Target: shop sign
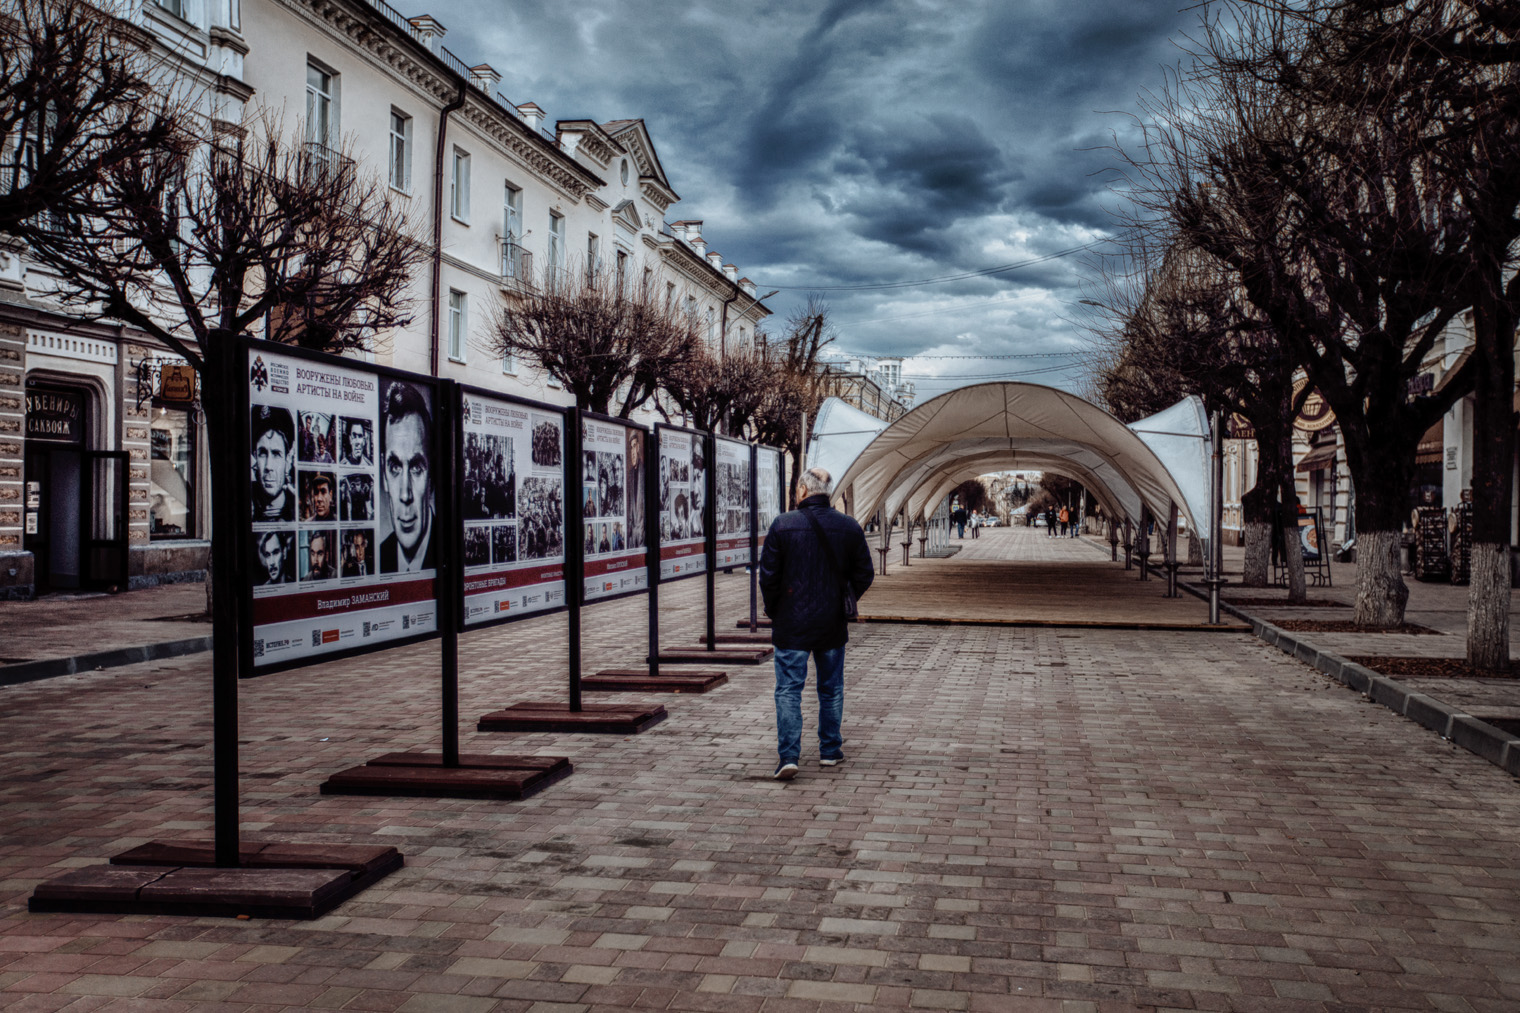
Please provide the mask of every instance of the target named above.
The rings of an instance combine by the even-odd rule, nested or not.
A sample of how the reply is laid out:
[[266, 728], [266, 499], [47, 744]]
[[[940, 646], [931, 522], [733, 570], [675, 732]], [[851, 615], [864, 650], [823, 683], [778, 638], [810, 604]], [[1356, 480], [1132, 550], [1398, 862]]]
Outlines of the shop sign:
[[[1328, 403], [1318, 391], [1314, 390], [1309, 393], [1294, 423], [1295, 428], [1306, 433], [1317, 432], [1326, 428], [1334, 423], [1334, 415]], [[1295, 386], [1295, 399], [1301, 394], [1307, 381], [1301, 379]]]
[[158, 398], [164, 401], [182, 403], [189, 403], [195, 401], [196, 375], [194, 368], [185, 363], [166, 363], [160, 367]]
[[83, 392], [76, 392], [41, 390], [28, 390], [26, 397], [26, 435], [28, 439], [44, 440], [77, 444], [83, 442]]

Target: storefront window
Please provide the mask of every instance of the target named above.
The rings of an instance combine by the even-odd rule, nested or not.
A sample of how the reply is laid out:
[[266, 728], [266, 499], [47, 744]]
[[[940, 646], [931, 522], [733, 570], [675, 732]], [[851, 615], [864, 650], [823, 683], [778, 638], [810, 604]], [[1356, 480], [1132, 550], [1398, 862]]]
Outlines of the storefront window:
[[188, 412], [182, 409], [154, 404], [151, 428], [150, 495], [150, 529], [152, 538], [194, 537], [195, 533], [196, 509], [194, 472], [195, 450], [194, 427]]

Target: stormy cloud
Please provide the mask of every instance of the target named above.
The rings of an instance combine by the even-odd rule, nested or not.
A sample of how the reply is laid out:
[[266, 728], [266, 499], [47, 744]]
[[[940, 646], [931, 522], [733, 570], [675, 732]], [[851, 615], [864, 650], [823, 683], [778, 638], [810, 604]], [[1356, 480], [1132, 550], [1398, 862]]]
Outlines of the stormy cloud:
[[[1113, 230], [1114, 143], [1134, 143], [1131, 119], [1140, 92], [1157, 87], [1198, 13], [1174, 5], [1101, 0], [1072, 4], [1041, 0], [834, 0], [828, 3], [776, 0], [740, 7], [703, 0], [586, 0], [572, 6], [537, 0], [457, 0], [435, 13], [450, 31], [444, 42], [468, 64], [487, 61], [503, 72], [501, 91], [512, 103], [537, 102], [553, 119], [643, 117], [682, 201], [672, 213], [704, 220], [704, 237], [763, 292], [774, 289], [775, 328], [815, 290], [829, 300], [843, 350], [860, 353], [939, 356], [1046, 355], [1030, 359], [922, 358], [904, 366], [918, 381], [920, 400], [961, 383], [1009, 376], [1073, 387], [1082, 357], [1048, 358], [1088, 347], [1077, 307], [1094, 253], [1043, 258], [1104, 240]], [[1029, 267], [959, 280], [891, 288], [873, 286], [960, 276], [1027, 261]]]

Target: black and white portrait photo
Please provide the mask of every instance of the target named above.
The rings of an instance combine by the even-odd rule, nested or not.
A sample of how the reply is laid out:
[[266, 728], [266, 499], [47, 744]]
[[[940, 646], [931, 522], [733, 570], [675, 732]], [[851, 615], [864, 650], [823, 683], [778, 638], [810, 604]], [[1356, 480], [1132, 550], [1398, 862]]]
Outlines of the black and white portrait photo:
[[299, 460], [304, 463], [332, 464], [336, 459], [336, 444], [334, 428], [334, 418], [331, 414], [303, 411], [298, 413], [298, 430]]
[[552, 558], [564, 553], [563, 537], [564, 510], [563, 501], [563, 481], [558, 478], [533, 476], [523, 480], [519, 505], [519, 560]]
[[294, 542], [295, 536], [293, 531], [255, 531], [253, 537], [254, 558], [252, 573], [254, 586], [278, 585], [293, 582], [295, 578], [294, 567]]
[[430, 391], [406, 381], [391, 380], [383, 382], [380, 407], [379, 438], [382, 520], [390, 529], [379, 547], [379, 568], [382, 573], [422, 572], [435, 569], [434, 533], [433, 432], [433, 415]]
[[374, 519], [374, 481], [371, 475], [362, 473], [354, 473], [340, 476], [339, 481], [340, 521], [368, 521]]
[[475, 433], [466, 433], [464, 449], [462, 508], [466, 520], [510, 519], [516, 516], [516, 480], [513, 442], [510, 437]]
[[560, 465], [562, 460], [561, 445], [562, 438], [560, 425], [557, 420], [536, 416], [531, 439], [531, 463], [539, 467], [555, 467]]
[[371, 422], [366, 419], [340, 417], [340, 460], [343, 465], [356, 467], [373, 465], [373, 439]]
[[295, 520], [297, 495], [294, 486], [295, 440], [295, 425], [291, 414], [287, 409], [265, 405], [254, 405], [250, 412], [252, 518], [254, 522], [290, 522]]

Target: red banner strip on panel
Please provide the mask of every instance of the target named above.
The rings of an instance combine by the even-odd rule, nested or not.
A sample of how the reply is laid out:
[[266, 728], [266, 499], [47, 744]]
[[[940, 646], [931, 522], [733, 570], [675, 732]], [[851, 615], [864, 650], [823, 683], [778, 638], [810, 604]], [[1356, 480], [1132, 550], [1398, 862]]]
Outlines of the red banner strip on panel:
[[465, 581], [465, 594], [473, 594], [508, 588], [513, 588], [560, 581], [564, 579], [564, 571], [562, 565], [551, 568], [542, 568], [530, 567], [468, 576]]
[[703, 554], [705, 550], [703, 543], [697, 543], [689, 545], [661, 546], [661, 559], [673, 559]]
[[428, 601], [435, 598], [434, 579], [425, 579], [408, 581], [258, 598], [253, 601], [253, 622], [255, 626], [338, 615], [370, 609]]
[[614, 558], [589, 560], [584, 563], [584, 575], [588, 578], [613, 572], [626, 570], [647, 565], [645, 561], [645, 552], [641, 551], [628, 555]]

